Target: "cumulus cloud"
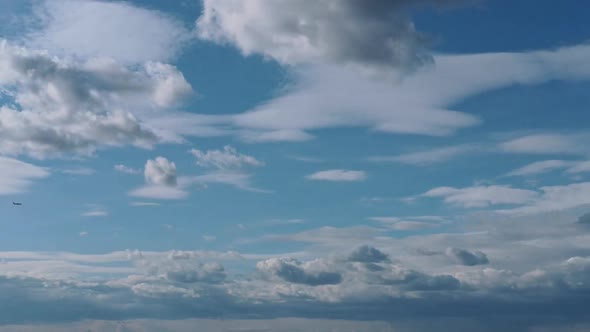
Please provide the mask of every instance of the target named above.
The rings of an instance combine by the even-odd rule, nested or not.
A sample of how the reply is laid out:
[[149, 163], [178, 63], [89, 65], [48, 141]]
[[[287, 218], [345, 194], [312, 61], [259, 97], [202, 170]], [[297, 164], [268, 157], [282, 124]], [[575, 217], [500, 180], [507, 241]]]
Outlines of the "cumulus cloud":
[[448, 248], [445, 253], [448, 256], [454, 260], [459, 264], [468, 266], [483, 265], [490, 263], [486, 254], [480, 251], [471, 252], [471, 251], [465, 249], [455, 248]]
[[113, 2], [89, 0], [47, 0], [37, 4], [34, 8], [34, 18], [35, 24], [25, 38], [25, 43], [31, 47], [46, 49], [54, 54], [87, 57], [106, 56], [125, 63], [141, 63], [147, 61], [167, 61], [179, 53], [180, 49], [190, 38], [190, 32], [178, 21], [171, 17], [157, 11], [140, 8], [125, 2]]
[[201, 38], [221, 43], [233, 44], [245, 55], [258, 53], [286, 64], [315, 63], [319, 62], [353, 64], [363, 66], [376, 66], [407, 69], [432, 60], [426, 50], [427, 38], [416, 30], [407, 13], [408, 7], [417, 4], [429, 4], [441, 5], [459, 1], [363, 1], [349, 0], [341, 1], [303, 2], [291, 0], [273, 1], [254, 0], [245, 2], [226, 0], [203, 0], [203, 15], [197, 20], [197, 30]]
[[503, 185], [491, 185], [489, 186], [476, 186], [463, 188], [445, 187], [440, 187], [432, 189], [421, 195], [423, 197], [442, 197], [445, 202], [469, 208], [480, 207], [487, 207], [492, 205], [505, 204], [524, 204], [528, 202], [533, 202], [539, 194], [535, 191], [515, 188]]
[[230, 146], [224, 146], [222, 150], [209, 150], [205, 151], [196, 149], [192, 149], [190, 152], [196, 159], [197, 165], [204, 167], [211, 167], [219, 169], [232, 169], [241, 168], [245, 166], [263, 166], [264, 163], [251, 156], [238, 153], [234, 147]]
[[321, 181], [344, 182], [357, 182], [366, 180], [367, 176], [364, 171], [350, 170], [334, 169], [332, 170], [319, 171], [317, 172], [306, 176], [307, 179], [312, 180]]
[[25, 154], [40, 158], [57, 156], [67, 153], [91, 154], [99, 147], [130, 145], [147, 148], [161, 140], [151, 129], [146, 127], [136, 115], [147, 109], [161, 109], [170, 107], [192, 90], [190, 86], [173, 66], [157, 63], [147, 63], [131, 70], [108, 60], [92, 59], [81, 61], [55, 57], [45, 53], [12, 46], [7, 41], [0, 41], [0, 87], [4, 97], [11, 101], [0, 107], [0, 130], [3, 134], [3, 139], [0, 143], [0, 154]]
[[384, 253], [373, 247], [367, 245], [363, 245], [354, 250], [349, 256], [348, 259], [349, 261], [353, 262], [374, 263], [386, 261], [388, 260], [388, 255]]
[[47, 177], [51, 174], [47, 169], [14, 159], [0, 156], [0, 195], [4, 195], [21, 193], [27, 191], [34, 181]]
[[176, 170], [176, 164], [161, 156], [147, 161], [144, 168], [144, 177], [146, 184], [145, 186], [133, 190], [129, 193], [131, 196], [155, 199], [182, 199], [189, 195], [183, 188], [187, 185], [180, 186], [178, 182]]
[[315, 270], [313, 262], [305, 264], [293, 259], [271, 258], [257, 263], [256, 268], [260, 271], [268, 275], [279, 278], [290, 283], [310, 285], [312, 286], [338, 284], [342, 281], [342, 277], [339, 273], [329, 271]]
[[144, 171], [144, 175], [146, 183], [154, 185], [173, 186], [177, 186], [176, 167], [175, 163], [170, 161], [163, 157], [158, 157], [153, 160], [148, 160], [145, 165]]

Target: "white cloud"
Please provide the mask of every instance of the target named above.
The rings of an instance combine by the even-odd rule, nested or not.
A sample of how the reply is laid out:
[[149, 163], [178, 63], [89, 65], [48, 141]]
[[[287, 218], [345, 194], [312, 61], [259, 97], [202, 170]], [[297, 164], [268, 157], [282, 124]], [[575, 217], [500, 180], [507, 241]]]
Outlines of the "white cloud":
[[534, 201], [538, 195], [537, 191], [513, 188], [509, 186], [501, 185], [492, 185], [488, 186], [476, 186], [463, 188], [445, 187], [440, 187], [432, 189], [421, 195], [423, 197], [442, 197], [444, 202], [468, 208], [481, 207], [487, 207], [492, 205], [507, 204], [523, 204]]
[[130, 206], [139, 207], [156, 206], [160, 206], [161, 204], [154, 202], [145, 202], [135, 201], [130, 203]]
[[137, 174], [141, 173], [141, 170], [139, 169], [135, 169], [125, 165], [121, 164], [118, 164], [113, 167], [114, 171], [115, 170], [122, 173], [133, 174]]
[[106, 210], [102, 209], [94, 209], [90, 210], [81, 214], [82, 216], [87, 217], [104, 217], [108, 216], [108, 212]]
[[553, 171], [553, 170], [562, 169], [572, 164], [572, 162], [560, 160], [546, 160], [544, 161], [535, 162], [514, 170], [506, 174], [508, 176], [524, 176], [541, 174]]
[[177, 184], [176, 166], [174, 162], [172, 162], [167, 159], [163, 157], [157, 157], [153, 160], [148, 160], [145, 165], [144, 174], [145, 179], [146, 183], [153, 185], [160, 186], [176, 186]]
[[46, 169], [24, 162], [14, 159], [0, 156], [0, 195], [6, 195], [26, 192], [35, 180], [41, 179], [49, 176], [50, 174]]
[[99, 147], [130, 145], [146, 148], [162, 140], [137, 117], [145, 111], [171, 108], [192, 89], [181, 73], [172, 66], [158, 63], [147, 63], [130, 69], [123, 67], [112, 61], [93, 58], [82, 61], [55, 57], [46, 53], [15, 47], [2, 40], [0, 44], [0, 90], [10, 102], [0, 107], [0, 130], [3, 134], [3, 139], [0, 143], [0, 154], [26, 154], [39, 158], [60, 156], [65, 153], [91, 154]]
[[415, 231], [434, 228], [439, 227], [441, 223], [445, 221], [444, 219], [430, 219], [418, 216], [414, 217], [408, 217], [404, 218], [392, 217], [372, 217], [368, 219], [381, 223], [384, 226], [390, 229], [398, 231]]
[[540, 154], [585, 154], [590, 152], [588, 148], [582, 143], [587, 141], [590, 137], [584, 134], [535, 134], [517, 138], [504, 142], [500, 146], [501, 150], [506, 152], [517, 153]]
[[508, 214], [519, 215], [536, 214], [540, 213], [565, 210], [587, 205], [590, 205], [590, 182], [581, 182], [566, 185], [546, 186], [539, 188], [541, 194], [535, 199], [522, 206], [511, 209], [500, 210], [499, 213]]
[[252, 184], [252, 175], [250, 174], [234, 171], [220, 170], [196, 176], [186, 177], [183, 178], [183, 185], [195, 185], [206, 186], [210, 184], [221, 184], [233, 186], [242, 190], [263, 193], [270, 193], [271, 191], [263, 189], [257, 188]]
[[190, 152], [196, 159], [197, 165], [204, 167], [211, 167], [219, 169], [230, 169], [241, 168], [245, 166], [263, 166], [264, 163], [251, 156], [238, 153], [234, 147], [228, 146], [224, 146], [223, 150], [210, 150], [204, 151], [196, 149], [192, 149]]
[[574, 173], [572, 174], [581, 173], [590, 172], [590, 161], [585, 161], [581, 162], [578, 162], [568, 169], [567, 168], [567, 173]]
[[78, 168], [73, 168], [63, 169], [62, 168], [61, 173], [65, 174], [74, 175], [83, 175], [87, 176], [95, 174], [96, 172], [94, 169], [86, 167], [80, 167]]
[[367, 176], [364, 171], [350, 170], [335, 169], [331, 170], [318, 171], [305, 177], [308, 179], [311, 180], [323, 181], [346, 182], [355, 182], [362, 181], [366, 180]]
[[425, 50], [426, 42], [425, 37], [416, 31], [406, 12], [408, 5], [429, 3], [439, 5], [451, 1], [383, 1], [378, 3], [348, 0], [331, 0], [309, 3], [293, 0], [269, 1], [257, 0], [245, 1], [217, 0], [203, 0], [203, 13], [197, 22], [197, 29], [201, 38], [221, 43], [233, 44], [245, 55], [258, 53], [286, 64], [295, 64], [319, 62], [354, 64], [362, 66], [411, 67], [432, 60]]
[[35, 7], [34, 26], [25, 39], [26, 44], [34, 48], [46, 49], [55, 54], [87, 57], [106, 56], [125, 63], [139, 63], [147, 61], [163, 61], [168, 60], [178, 54], [180, 49], [189, 40], [189, 32], [180, 22], [169, 16], [159, 12], [140, 8], [125, 2], [120, 2], [85, 0], [45, 0]]
[[89, 233], [85, 231], [83, 231], [79, 233], [79, 236], [82, 237], [88, 236]]
[[186, 198], [189, 194], [184, 190], [185, 184], [180, 185], [177, 176], [175, 163], [161, 156], [148, 160], [145, 165], [144, 172], [144, 176], [146, 184], [145, 186], [135, 189], [129, 192], [130, 196], [145, 198], [169, 200], [173, 200]]
[[431, 150], [403, 154], [395, 156], [381, 156], [371, 157], [370, 160], [376, 162], [396, 162], [414, 165], [427, 165], [446, 161], [477, 150], [480, 147], [473, 145], [459, 145], [457, 146], [453, 146], [433, 149]]

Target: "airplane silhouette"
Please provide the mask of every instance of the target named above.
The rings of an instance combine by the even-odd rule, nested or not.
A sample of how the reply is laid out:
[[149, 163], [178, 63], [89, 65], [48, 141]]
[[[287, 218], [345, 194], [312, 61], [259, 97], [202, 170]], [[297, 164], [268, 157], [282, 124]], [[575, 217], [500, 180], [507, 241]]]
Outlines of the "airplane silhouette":
[[18, 206], [22, 205], [22, 203], [16, 202], [12, 202], [13, 205], [17, 205]]

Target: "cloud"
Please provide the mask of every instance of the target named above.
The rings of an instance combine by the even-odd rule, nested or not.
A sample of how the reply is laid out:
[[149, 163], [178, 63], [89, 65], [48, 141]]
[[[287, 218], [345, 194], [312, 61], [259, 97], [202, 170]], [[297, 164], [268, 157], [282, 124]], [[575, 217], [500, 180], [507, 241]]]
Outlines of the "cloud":
[[514, 170], [506, 174], [508, 176], [524, 176], [541, 174], [553, 171], [553, 170], [562, 169], [572, 164], [571, 162], [560, 160], [546, 160], [544, 161], [535, 162]]
[[145, 165], [144, 174], [145, 179], [146, 183], [159, 186], [177, 186], [176, 167], [175, 163], [170, 161], [163, 157], [158, 157], [153, 160], [148, 160]]
[[5, 195], [21, 193], [28, 191], [28, 190], [35, 180], [41, 179], [49, 176], [50, 174], [48, 170], [34, 165], [14, 159], [0, 156], [0, 195]]
[[586, 213], [578, 218], [577, 222], [580, 224], [589, 224], [590, 226], [590, 213]]
[[478, 146], [472, 145], [460, 145], [456, 146], [452, 146], [434, 149], [425, 151], [409, 153], [395, 156], [381, 156], [371, 157], [370, 160], [376, 162], [395, 162], [416, 165], [428, 165], [446, 161], [474, 151], [478, 150]]
[[423, 197], [442, 197], [444, 202], [468, 208], [481, 207], [487, 207], [492, 205], [507, 204], [523, 204], [535, 201], [538, 195], [537, 191], [513, 188], [509, 186], [501, 185], [492, 185], [488, 186], [476, 186], [463, 188], [445, 187], [440, 187], [432, 189], [421, 195]]
[[540, 154], [574, 154], [572, 155], [586, 154], [590, 151], [581, 143], [587, 141], [589, 137], [583, 134], [534, 134], [517, 138], [504, 142], [500, 146], [501, 150], [506, 152], [517, 153]]
[[339, 284], [342, 280], [341, 275], [335, 272], [316, 270], [314, 269], [313, 262], [309, 264], [303, 264], [298, 261], [293, 259], [272, 258], [267, 260], [256, 263], [256, 269], [272, 277], [277, 277], [283, 280], [291, 283], [308, 285], [313, 286]]
[[141, 170], [132, 168], [122, 164], [118, 164], [113, 167], [114, 170], [122, 173], [131, 174], [138, 174], [142, 171]]
[[445, 252], [447, 256], [453, 259], [459, 264], [467, 266], [484, 265], [490, 263], [486, 254], [480, 251], [471, 252], [471, 251], [465, 249], [455, 248], [448, 248]]
[[590, 172], [590, 161], [582, 161], [584, 162], [579, 162], [574, 164], [571, 168], [567, 169], [566, 173], [573, 173], [571, 174], [581, 173]]
[[135, 201], [137, 202], [132, 202], [131, 201], [130, 206], [139, 207], [155, 206], [159, 206], [161, 205], [160, 203], [152, 202], [143, 202]]
[[177, 55], [184, 44], [190, 40], [189, 32], [180, 22], [169, 16], [154, 10], [143, 9], [124, 2], [119, 2], [68, 0], [46, 0], [34, 7], [34, 24], [25, 38], [25, 42], [29, 47], [45, 49], [54, 54], [65, 55], [73, 55], [86, 58], [101, 56], [109, 57], [124, 63], [140, 63], [148, 61], [164, 61], [169, 60]]
[[251, 156], [238, 153], [236, 149], [228, 145], [229, 146], [224, 146], [223, 150], [210, 150], [204, 151], [196, 149], [192, 149], [190, 152], [196, 159], [197, 165], [204, 167], [210, 167], [220, 169], [232, 169], [241, 168], [247, 166], [263, 166], [264, 163]]
[[206, 186], [210, 184], [223, 184], [232, 186], [242, 190], [261, 193], [271, 193], [271, 191], [255, 187], [252, 183], [252, 176], [251, 174], [235, 171], [220, 170], [211, 172], [201, 175], [195, 176], [191, 176], [183, 178], [185, 185], [195, 185]]
[[38, 158], [54, 157], [69, 153], [91, 155], [98, 147], [112, 147], [130, 145], [147, 149], [162, 140], [136, 116], [147, 110], [157, 110], [170, 108], [190, 92], [191, 88], [182, 75], [175, 67], [160, 63], [146, 63], [130, 69], [123, 67], [112, 61], [96, 58], [80, 61], [52, 56], [46, 53], [12, 46], [7, 41], [0, 41], [0, 89], [8, 102], [0, 107], [0, 130], [3, 134], [3, 139], [0, 143], [0, 153], [12, 155], [25, 154]]
[[[400, 231], [415, 231], [439, 227], [441, 223], [445, 223], [447, 221], [443, 218], [434, 216], [415, 216], [413, 217], [402, 218], [394, 217], [374, 217], [368, 218], [373, 221], [376, 221], [389, 228], [393, 230]], [[433, 223], [438, 222], [440, 223]]]
[[203, 0], [203, 15], [197, 20], [197, 30], [201, 38], [219, 43], [235, 45], [245, 56], [257, 53], [285, 64], [296, 64], [321, 62], [399, 68], [404, 69], [432, 61], [426, 50], [427, 42], [425, 36], [416, 31], [407, 13], [408, 7], [417, 4], [425, 4], [442, 5], [458, 1], [390, 1], [368, 2], [351, 0], [339, 1], [327, 0], [311, 5], [292, 0], [275, 1], [271, 2], [258, 0], [244, 2]]
[[376, 263], [383, 262], [388, 260], [388, 255], [387, 255], [375, 248], [371, 247], [367, 245], [363, 245], [354, 250], [348, 257], [348, 261], [354, 262], [371, 263]]
[[183, 189], [185, 185], [180, 186], [178, 182], [175, 163], [161, 156], [148, 160], [145, 165], [144, 172], [145, 186], [132, 190], [129, 195], [136, 197], [156, 199], [173, 200], [182, 199], [188, 196], [188, 192], [184, 191]]
[[549, 186], [544, 186], [539, 188], [540, 194], [533, 200], [522, 206], [510, 209], [499, 210], [498, 212], [504, 214], [509, 214], [522, 215], [533, 214], [570, 209], [590, 204], [590, 182], [580, 182], [565, 185]]
[[108, 216], [108, 212], [104, 210], [94, 209], [96, 210], [92, 210], [82, 213], [81, 215], [85, 217], [103, 217]]
[[96, 172], [94, 169], [85, 167], [81, 167], [77, 168], [61, 169], [61, 173], [65, 174], [74, 175], [83, 175], [87, 176], [95, 174]]
[[305, 177], [310, 180], [322, 181], [345, 182], [357, 182], [366, 180], [367, 176], [364, 171], [348, 170], [336, 169], [331, 170], [319, 171]]
[[88, 235], [88, 232], [84, 231], [80, 232], [79, 235], [80, 237], [84, 237]]

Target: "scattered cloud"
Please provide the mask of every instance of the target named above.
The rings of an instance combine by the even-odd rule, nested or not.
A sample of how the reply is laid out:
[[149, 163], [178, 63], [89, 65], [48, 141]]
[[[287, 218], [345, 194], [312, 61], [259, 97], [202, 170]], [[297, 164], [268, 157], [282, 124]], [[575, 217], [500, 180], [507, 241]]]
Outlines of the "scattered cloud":
[[0, 156], [0, 174], [2, 175], [0, 178], [0, 195], [5, 195], [21, 193], [28, 191], [28, 190], [35, 180], [37, 180], [48, 177], [50, 174], [48, 170], [44, 168], [15, 159]]
[[366, 180], [367, 176], [364, 171], [350, 170], [335, 169], [331, 170], [318, 171], [305, 177], [308, 179], [311, 180], [321, 181], [344, 182], [357, 182]]
[[415, 231], [434, 228], [438, 227], [442, 224], [447, 222], [444, 218], [433, 216], [416, 216], [412, 217], [407, 217], [403, 218], [395, 217], [372, 217], [368, 219], [381, 223], [384, 226], [390, 229], [398, 231]]
[[498, 213], [520, 215], [535, 214], [554, 211], [558, 211], [580, 207], [586, 205], [590, 205], [590, 182], [580, 182], [565, 185], [545, 186], [539, 188], [540, 194], [534, 199], [521, 206], [510, 209], [499, 210]]
[[190, 152], [196, 159], [197, 165], [204, 167], [210, 167], [218, 169], [235, 169], [247, 166], [263, 166], [264, 163], [251, 156], [238, 153], [236, 149], [228, 145], [229, 146], [224, 146], [223, 150], [210, 150], [204, 151], [196, 149], [192, 149]]
[[85, 231], [83, 231], [79, 233], [79, 236], [82, 237], [88, 236], [89, 233]]

